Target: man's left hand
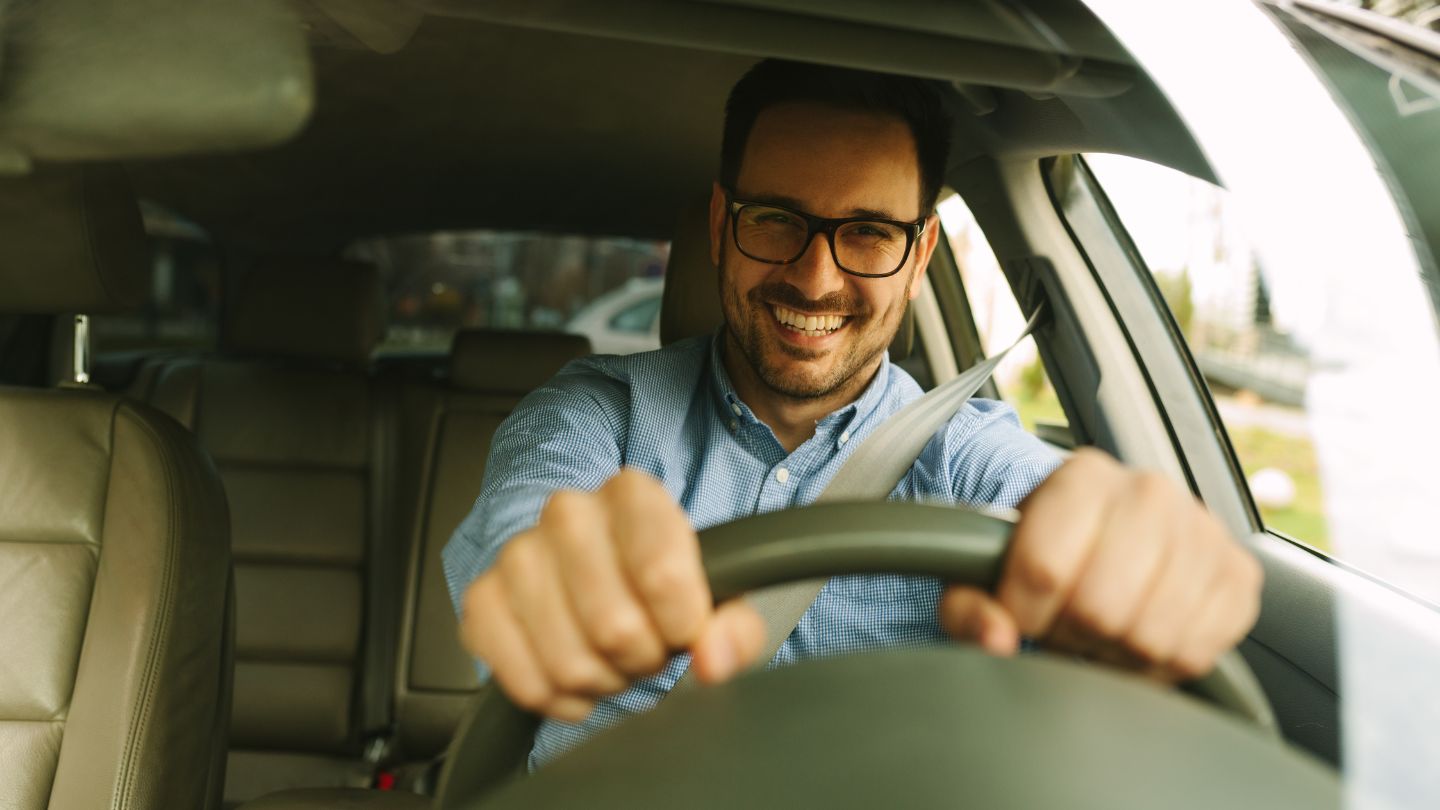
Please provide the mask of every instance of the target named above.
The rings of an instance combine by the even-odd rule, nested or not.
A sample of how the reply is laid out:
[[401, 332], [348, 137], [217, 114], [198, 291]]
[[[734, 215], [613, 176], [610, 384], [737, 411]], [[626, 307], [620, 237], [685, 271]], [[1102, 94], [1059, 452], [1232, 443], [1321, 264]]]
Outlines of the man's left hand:
[[1159, 474], [1129, 470], [1101, 451], [1081, 449], [1025, 500], [996, 595], [961, 585], [948, 588], [938, 607], [941, 622], [952, 637], [977, 643], [996, 655], [1013, 655], [1023, 634], [1048, 647], [1142, 671], [1166, 682], [1193, 679], [1210, 672], [1219, 656], [1242, 640], [1258, 616], [1262, 575], [1260, 565], [1195, 498]]

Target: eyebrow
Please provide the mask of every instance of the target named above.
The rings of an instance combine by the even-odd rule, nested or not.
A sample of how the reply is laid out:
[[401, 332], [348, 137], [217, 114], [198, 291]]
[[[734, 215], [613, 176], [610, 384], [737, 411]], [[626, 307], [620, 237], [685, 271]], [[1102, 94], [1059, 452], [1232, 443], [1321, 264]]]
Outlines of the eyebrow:
[[[751, 202], [771, 204], [795, 209], [807, 213], [811, 213], [805, 204], [794, 198], [783, 195], [773, 194], [762, 194], [748, 195], [737, 192], [736, 197]], [[843, 217], [866, 217], [885, 220], [904, 221], [901, 217], [896, 216], [891, 212], [878, 209], [862, 208], [852, 208]]]

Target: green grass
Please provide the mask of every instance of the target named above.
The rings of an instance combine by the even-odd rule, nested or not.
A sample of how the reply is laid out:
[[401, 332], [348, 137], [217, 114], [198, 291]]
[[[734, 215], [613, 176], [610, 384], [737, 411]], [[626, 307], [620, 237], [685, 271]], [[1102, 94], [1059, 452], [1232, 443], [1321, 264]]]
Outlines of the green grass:
[[1257, 427], [1247, 427], [1230, 431], [1230, 437], [1247, 477], [1262, 468], [1271, 467], [1285, 471], [1295, 483], [1296, 495], [1291, 505], [1282, 509], [1260, 507], [1262, 518], [1267, 526], [1324, 550], [1329, 548], [1328, 529], [1323, 510], [1323, 498], [1314, 447], [1308, 438], [1292, 436]]
[[1037, 421], [1055, 423], [1063, 425], [1069, 423], [1053, 390], [1047, 385], [1033, 393], [1024, 386], [1018, 386], [1018, 391], [1006, 392], [1008, 401], [1016, 410], [1022, 424], [1027, 431], [1035, 432]]

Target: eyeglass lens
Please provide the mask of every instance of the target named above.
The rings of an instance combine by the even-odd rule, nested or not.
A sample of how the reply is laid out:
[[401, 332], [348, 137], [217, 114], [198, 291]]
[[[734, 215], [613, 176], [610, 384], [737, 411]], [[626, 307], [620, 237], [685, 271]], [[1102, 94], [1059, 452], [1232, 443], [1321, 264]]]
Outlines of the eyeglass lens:
[[[736, 227], [737, 246], [748, 255], [758, 260], [785, 263], [796, 260], [806, 249], [812, 235], [805, 220], [783, 209], [759, 205], [745, 205], [738, 211]], [[841, 268], [850, 272], [868, 275], [886, 275], [898, 270], [906, 257], [908, 237], [906, 230], [890, 223], [875, 221], [857, 221], [846, 223], [837, 228], [834, 235], [834, 258]]]

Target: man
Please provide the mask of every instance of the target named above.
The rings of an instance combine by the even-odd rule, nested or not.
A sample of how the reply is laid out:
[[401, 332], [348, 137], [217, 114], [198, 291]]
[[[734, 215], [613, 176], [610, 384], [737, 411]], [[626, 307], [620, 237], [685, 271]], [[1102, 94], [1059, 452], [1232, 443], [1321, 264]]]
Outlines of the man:
[[[720, 179], [711, 192], [710, 233], [726, 324], [716, 335], [629, 357], [595, 357], [573, 363], [523, 402], [494, 438], [481, 496], [445, 551], [447, 575], [462, 616], [461, 640], [518, 705], [546, 715], [530, 760], [533, 767], [622, 716], [654, 707], [691, 662], [702, 682], [720, 682], [753, 662], [764, 646], [762, 622], [743, 601], [713, 607], [701, 568], [696, 530], [750, 514], [810, 503], [869, 431], [922, 391], [884, 355], [939, 238], [935, 206], [946, 162], [950, 125], [932, 88], [919, 81], [767, 60], [741, 78], [727, 104]], [[772, 662], [892, 645], [935, 642], [948, 634], [1000, 655], [1014, 654], [1023, 635], [1053, 648], [1145, 670], [1166, 681], [1201, 675], [1250, 628], [1258, 612], [1260, 568], [1190, 496], [1160, 476], [1127, 470], [1099, 451], [1080, 451], [1063, 465], [999, 403], [974, 399], [937, 433], [891, 497], [1018, 506], [1022, 514], [996, 595], [899, 574], [832, 578]]]

